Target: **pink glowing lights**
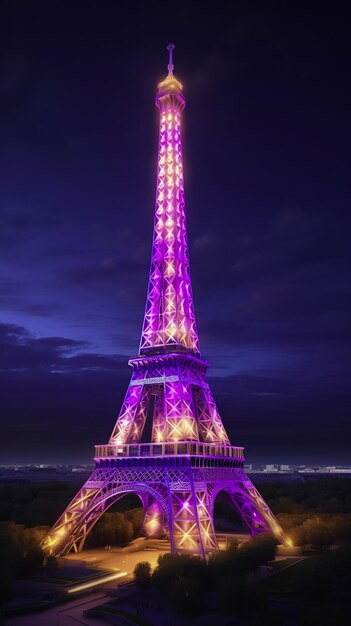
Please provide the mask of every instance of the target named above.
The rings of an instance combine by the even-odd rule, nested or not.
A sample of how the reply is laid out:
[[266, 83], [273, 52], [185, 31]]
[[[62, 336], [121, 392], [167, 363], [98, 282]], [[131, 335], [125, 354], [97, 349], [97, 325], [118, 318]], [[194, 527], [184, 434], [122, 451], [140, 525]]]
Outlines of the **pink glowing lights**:
[[181, 134], [181, 114], [186, 102], [182, 93], [182, 86], [173, 75], [173, 64], [169, 63], [169, 74], [165, 80], [159, 84], [156, 104], [160, 111], [160, 125], [156, 203], [153, 244], [148, 293], [139, 353], [145, 354], [155, 349], [180, 347], [194, 354], [199, 354], [199, 343], [196, 325], [192, 294], [188, 253], [184, 193]]

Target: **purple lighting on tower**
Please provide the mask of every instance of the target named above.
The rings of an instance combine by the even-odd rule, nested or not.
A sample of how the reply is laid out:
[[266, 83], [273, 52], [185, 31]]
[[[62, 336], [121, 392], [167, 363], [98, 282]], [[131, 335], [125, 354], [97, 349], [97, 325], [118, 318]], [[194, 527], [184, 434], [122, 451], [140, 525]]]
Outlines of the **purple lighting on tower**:
[[[203, 556], [217, 549], [213, 515], [216, 497], [223, 491], [253, 535], [268, 530], [284, 541], [288, 540], [269, 508], [244, 472], [244, 448], [231, 445], [220, 416], [206, 376], [208, 365], [201, 358], [193, 303], [187, 239], [183, 176], [181, 132], [181, 115], [185, 105], [182, 84], [175, 78], [172, 54], [175, 45], [169, 44], [168, 76], [158, 86], [156, 101], [160, 114], [160, 125], [155, 216], [150, 275], [145, 313], [138, 356], [128, 361], [134, 371], [108, 444], [96, 446], [95, 455], [96, 469], [44, 540], [43, 547], [50, 554], [66, 554], [70, 549], [81, 550], [88, 533], [105, 510], [127, 493], [137, 493], [145, 509], [144, 532], [147, 536], [155, 536], [167, 529], [172, 551], [197, 553]], [[152, 442], [142, 444], [141, 439], [150, 406], [152, 410]]]
[[167, 46], [170, 51], [169, 73], [165, 80], [159, 84], [156, 99], [156, 105], [160, 111], [160, 124], [156, 202], [153, 245], [147, 301], [139, 354], [145, 354], [156, 349], [165, 351], [179, 347], [194, 354], [199, 354], [199, 344], [192, 296], [186, 227], [181, 137], [181, 114], [185, 106], [185, 99], [182, 93], [182, 84], [173, 76], [172, 50], [175, 46]]

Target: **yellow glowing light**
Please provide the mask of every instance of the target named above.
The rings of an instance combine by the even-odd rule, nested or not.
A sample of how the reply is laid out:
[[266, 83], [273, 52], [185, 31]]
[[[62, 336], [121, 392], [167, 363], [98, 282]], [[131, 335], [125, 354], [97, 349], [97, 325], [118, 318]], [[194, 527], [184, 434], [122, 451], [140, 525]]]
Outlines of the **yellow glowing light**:
[[175, 324], [174, 323], [170, 323], [166, 330], [166, 335], [167, 333], [168, 338], [173, 338], [176, 332], [177, 328]]
[[154, 517], [149, 519], [146, 523], [147, 528], [151, 530], [155, 530], [159, 525], [159, 520], [156, 516]]
[[59, 537], [48, 537], [46, 540], [46, 545], [49, 547], [53, 546], [58, 541]]
[[172, 114], [169, 113], [167, 117], [167, 121], [171, 121], [172, 119]]
[[127, 572], [118, 572], [120, 573], [110, 575], [100, 578], [97, 580], [79, 585], [76, 586], [69, 589], [68, 588], [68, 593], [74, 593], [98, 586], [107, 582], [110, 582], [119, 578], [123, 577], [127, 575]]
[[293, 547], [294, 546], [293, 542], [291, 538], [287, 538], [286, 543], [289, 547]]
[[167, 264], [166, 273], [168, 276], [174, 275], [175, 271], [174, 267], [172, 263]]
[[56, 543], [66, 534], [67, 530], [65, 527], [61, 527], [57, 529], [56, 529], [54, 533], [54, 536], [49, 539], [48, 541], [50, 546], [54, 545]]
[[168, 88], [181, 91], [183, 89], [183, 85], [177, 80], [173, 74], [169, 74], [163, 81], [158, 84], [158, 88], [160, 89], [169, 87]]

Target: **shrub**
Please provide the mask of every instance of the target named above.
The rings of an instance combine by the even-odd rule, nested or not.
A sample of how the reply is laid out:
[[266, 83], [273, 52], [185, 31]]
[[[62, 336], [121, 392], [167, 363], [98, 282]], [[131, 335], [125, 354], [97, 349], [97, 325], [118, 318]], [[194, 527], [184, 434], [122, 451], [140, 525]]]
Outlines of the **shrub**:
[[150, 587], [151, 583], [151, 567], [149, 562], [140, 562], [135, 566], [134, 571], [134, 578], [136, 585], [139, 589], [146, 589]]
[[207, 564], [198, 557], [192, 555], [182, 554], [168, 554], [161, 555], [158, 560], [158, 565], [153, 574], [152, 577], [153, 584], [162, 592], [166, 591], [176, 578], [187, 578], [199, 581], [199, 584], [204, 585], [207, 579]]

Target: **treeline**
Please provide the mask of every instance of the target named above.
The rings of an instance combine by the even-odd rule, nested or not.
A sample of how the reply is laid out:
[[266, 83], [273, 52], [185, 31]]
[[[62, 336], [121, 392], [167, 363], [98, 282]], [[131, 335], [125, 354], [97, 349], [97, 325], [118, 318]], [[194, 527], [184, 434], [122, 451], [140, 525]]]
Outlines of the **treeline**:
[[346, 478], [335, 478], [331, 477], [314, 481], [299, 483], [289, 483], [279, 482], [271, 484], [267, 483], [260, 484], [260, 490], [282, 526], [292, 539], [295, 545], [311, 546], [317, 549], [327, 548], [334, 543], [347, 543], [351, 541], [351, 480]]
[[[287, 623], [284, 603], [276, 605], [271, 601], [275, 596], [275, 591], [267, 591], [266, 582], [269, 586], [269, 578], [255, 584], [252, 575], [261, 566], [271, 562], [275, 556], [276, 549], [275, 540], [269, 535], [261, 535], [241, 545], [232, 545], [226, 550], [212, 555], [207, 562], [191, 555], [166, 554], [159, 557], [157, 566], [153, 573], [148, 562], [139, 563], [134, 569], [134, 578], [137, 586], [142, 590], [154, 589], [161, 600], [165, 599], [169, 607], [179, 618], [192, 618], [204, 612], [213, 611], [213, 624], [219, 619], [218, 613], [233, 616], [242, 623], [262, 626], [266, 624], [283, 626]], [[351, 577], [350, 567], [351, 547], [342, 547], [328, 552], [323, 555], [316, 555], [304, 562], [305, 567], [296, 566], [292, 576], [289, 569], [288, 580], [284, 585], [284, 593], [291, 592], [295, 601], [301, 602], [296, 624], [307, 626], [315, 623], [324, 626], [331, 624], [345, 625], [350, 623], [348, 605], [343, 605], [344, 601], [348, 602]]]
[[51, 526], [57, 520], [77, 491], [77, 487], [73, 487], [64, 483], [57, 482], [53, 483], [25, 484], [13, 486], [0, 486], [0, 522], [5, 521], [11, 521], [17, 524], [23, 524], [27, 527], [33, 527], [43, 525]]
[[[0, 522], [5, 521], [9, 521], [19, 524], [23, 524], [27, 527], [34, 527], [42, 525], [52, 526], [61, 515], [78, 491], [79, 486], [73, 486], [63, 482], [55, 482], [51, 483], [36, 483], [16, 485], [0, 486]], [[109, 509], [109, 511], [119, 511], [123, 512], [138, 507], [140, 503], [139, 497], [129, 494], [122, 499]]]
[[161, 597], [166, 599], [170, 607], [179, 617], [188, 618], [193, 617], [200, 613], [209, 603], [229, 614], [234, 610], [238, 613], [254, 600], [252, 585], [247, 585], [246, 580], [248, 574], [257, 570], [259, 566], [263, 565], [275, 558], [276, 548], [276, 540], [269, 535], [261, 535], [256, 537], [250, 542], [246, 542], [240, 546], [233, 544], [226, 550], [214, 554], [206, 561], [192, 555], [166, 554], [159, 557], [158, 565], [152, 574], [149, 563], [145, 562], [137, 565], [134, 571], [135, 582], [139, 588], [145, 589], [151, 586], [158, 591]]
[[23, 525], [16, 524], [12, 522], [2, 522], [0, 525], [0, 601], [5, 601], [9, 599], [11, 594], [11, 587], [14, 580], [20, 578], [25, 578], [34, 574], [39, 567], [43, 564], [44, 559], [44, 555], [39, 544], [47, 531], [46, 527], [27, 528]]
[[97, 547], [102, 547], [108, 545], [125, 545], [140, 535], [144, 517], [144, 510], [141, 508], [135, 508], [124, 512], [106, 512], [95, 526], [87, 538], [86, 543], [86, 547], [90, 548]]
[[279, 481], [272, 483], [259, 483], [259, 490], [270, 506], [276, 515], [281, 513], [298, 514], [308, 512], [312, 512], [326, 514], [340, 514], [351, 513], [351, 478], [330, 477], [317, 480], [310, 480], [303, 482], [289, 482]]

